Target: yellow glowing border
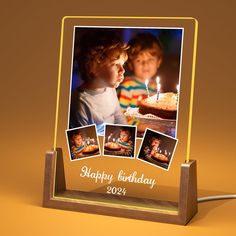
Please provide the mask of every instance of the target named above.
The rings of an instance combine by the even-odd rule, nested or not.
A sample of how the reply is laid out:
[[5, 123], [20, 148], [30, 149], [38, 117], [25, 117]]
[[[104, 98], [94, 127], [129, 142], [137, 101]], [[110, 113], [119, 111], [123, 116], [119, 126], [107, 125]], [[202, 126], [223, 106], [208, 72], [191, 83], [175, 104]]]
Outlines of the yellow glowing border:
[[186, 157], [185, 161], [188, 163], [190, 159], [190, 146], [191, 140], [192, 118], [193, 105], [194, 87], [195, 76], [196, 62], [197, 43], [198, 29], [198, 21], [196, 18], [192, 17], [164, 17], [166, 16], [158, 17], [149, 17], [127, 16], [64, 16], [62, 19], [61, 27], [60, 42], [60, 51], [59, 58], [58, 77], [57, 92], [56, 109], [55, 122], [54, 139], [54, 143], [53, 147], [55, 151], [56, 149], [57, 137], [58, 121], [59, 107], [60, 91], [61, 79], [62, 57], [63, 48], [64, 26], [66, 18], [67, 19], [153, 19], [174, 20], [193, 20], [195, 24], [194, 37], [193, 58], [192, 67], [191, 82], [190, 101], [189, 116], [188, 129], [187, 146]]

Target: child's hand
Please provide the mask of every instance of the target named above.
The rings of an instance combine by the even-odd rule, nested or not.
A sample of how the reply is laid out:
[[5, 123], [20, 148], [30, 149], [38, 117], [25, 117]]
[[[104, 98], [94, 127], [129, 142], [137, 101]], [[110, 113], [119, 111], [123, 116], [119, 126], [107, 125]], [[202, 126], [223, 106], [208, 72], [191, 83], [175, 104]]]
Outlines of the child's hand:
[[150, 152], [151, 156], [155, 156], [155, 155], [157, 152], [157, 150], [153, 149], [152, 148], [151, 154]]
[[157, 151], [158, 150], [158, 146], [154, 146], [153, 149], [153, 150]]
[[153, 146], [151, 153], [151, 155], [154, 155], [156, 152], [157, 154], [158, 148], [157, 146]]

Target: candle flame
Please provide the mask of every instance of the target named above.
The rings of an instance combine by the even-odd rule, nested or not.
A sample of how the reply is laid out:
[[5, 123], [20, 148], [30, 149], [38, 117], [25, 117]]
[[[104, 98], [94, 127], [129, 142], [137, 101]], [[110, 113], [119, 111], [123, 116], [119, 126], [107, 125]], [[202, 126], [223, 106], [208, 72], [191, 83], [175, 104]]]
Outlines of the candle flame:
[[178, 83], [176, 87], [177, 91], [178, 93], [179, 91], [179, 89], [180, 87]]
[[147, 78], [145, 81], [145, 85], [147, 86], [149, 82], [149, 80]]
[[158, 75], [156, 78], [156, 83], [159, 84], [160, 82], [160, 77]]

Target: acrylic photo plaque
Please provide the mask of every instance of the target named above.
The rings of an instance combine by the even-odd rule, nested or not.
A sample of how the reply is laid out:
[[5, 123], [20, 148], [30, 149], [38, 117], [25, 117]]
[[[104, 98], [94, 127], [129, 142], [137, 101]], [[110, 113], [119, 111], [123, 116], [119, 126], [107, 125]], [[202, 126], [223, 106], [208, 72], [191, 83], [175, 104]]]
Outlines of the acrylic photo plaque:
[[[45, 172], [45, 184], [51, 186], [44, 196], [45, 206], [113, 215], [109, 209], [113, 207], [120, 210], [119, 216], [138, 218], [144, 218], [140, 212], [145, 211], [151, 220], [156, 220], [167, 222], [168, 214], [177, 217], [170, 220], [174, 223], [186, 224], [190, 216], [181, 221], [179, 210], [181, 201], [179, 191], [185, 167], [191, 169], [190, 152], [190, 146], [194, 81], [195, 75], [197, 28], [197, 21], [190, 17], [75, 17], [69, 16], [62, 19], [59, 63], [55, 130], [54, 137], [54, 149], [51, 153], [53, 162], [50, 164], [51, 172]], [[54, 206], [46, 199], [50, 191], [57, 201]], [[72, 203], [71, 207], [66, 207], [64, 202]], [[90, 209], [93, 205], [98, 207], [94, 211]], [[158, 215], [163, 214], [163, 219], [152, 214]], [[51, 184], [47, 178], [53, 179]], [[197, 186], [193, 182], [193, 189]], [[181, 166], [184, 162], [186, 167]]]

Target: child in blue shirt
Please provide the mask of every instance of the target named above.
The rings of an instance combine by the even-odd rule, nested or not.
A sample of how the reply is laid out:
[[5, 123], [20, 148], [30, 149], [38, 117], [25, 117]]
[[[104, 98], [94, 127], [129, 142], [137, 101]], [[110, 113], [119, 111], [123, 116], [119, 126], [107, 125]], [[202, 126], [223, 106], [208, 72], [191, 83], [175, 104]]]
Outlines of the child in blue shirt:
[[74, 134], [73, 134], [70, 141], [71, 141], [71, 156], [72, 160], [77, 159], [81, 157], [83, 157], [83, 151], [86, 146], [83, 140], [83, 137], [81, 133], [79, 132]]
[[127, 47], [117, 36], [113, 31], [98, 29], [97, 30], [93, 29], [83, 36], [80, 42], [80, 46], [78, 55], [79, 73], [84, 83], [72, 94], [70, 114], [70, 128], [74, 128], [91, 124], [96, 124], [98, 134], [102, 135], [104, 132], [104, 123], [117, 124], [127, 124], [126, 118], [121, 110], [115, 89], [116, 89], [123, 80], [125, 71], [123, 66], [127, 58]]
[[117, 141], [117, 143], [120, 147], [121, 148], [121, 152], [120, 152], [122, 156], [126, 156], [133, 157], [133, 153], [134, 145], [132, 140], [131, 139], [131, 134], [129, 129], [127, 128], [121, 128], [120, 131], [120, 135]]

